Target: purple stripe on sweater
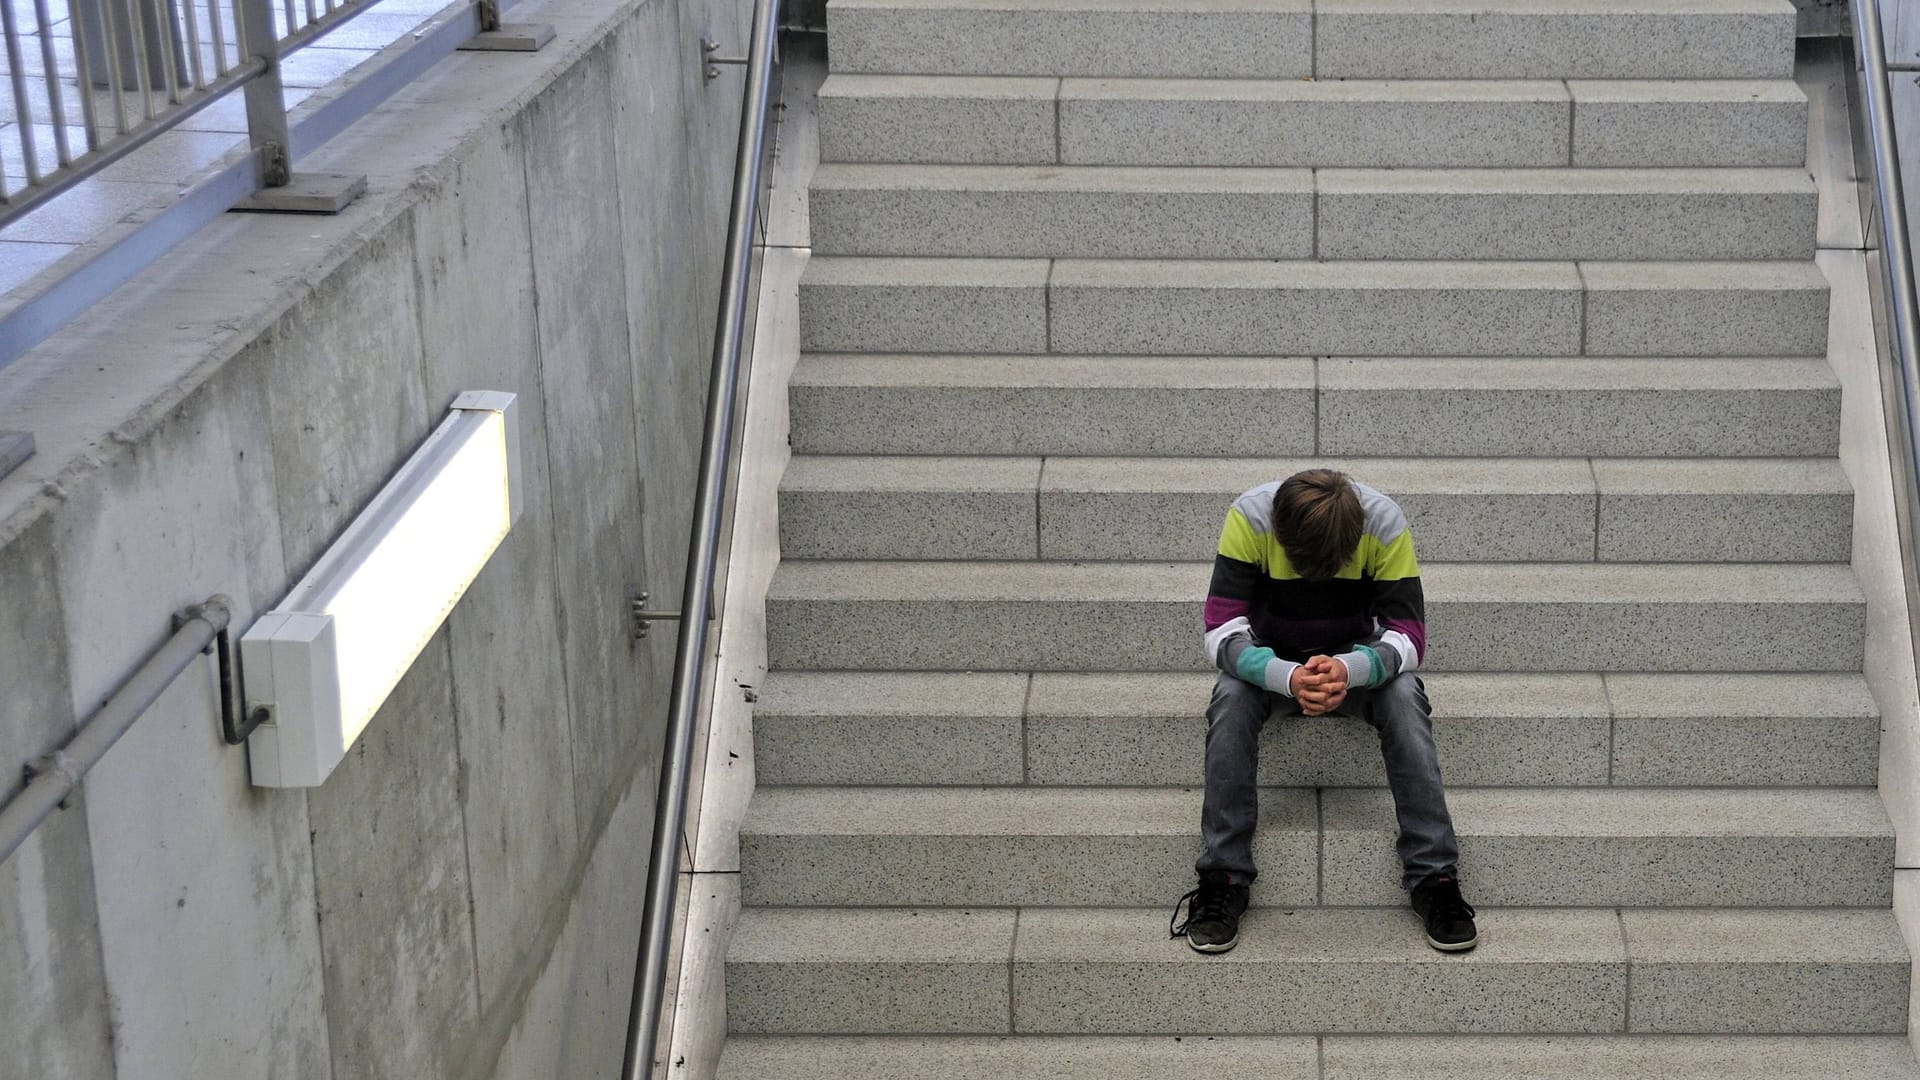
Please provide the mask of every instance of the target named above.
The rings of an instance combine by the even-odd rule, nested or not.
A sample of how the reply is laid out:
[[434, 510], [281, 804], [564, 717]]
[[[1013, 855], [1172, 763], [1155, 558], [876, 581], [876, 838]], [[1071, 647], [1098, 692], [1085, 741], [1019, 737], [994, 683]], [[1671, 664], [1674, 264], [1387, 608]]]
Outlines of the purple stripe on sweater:
[[1234, 619], [1247, 615], [1250, 609], [1249, 601], [1209, 595], [1204, 605], [1203, 620], [1205, 629], [1210, 631]]
[[1414, 646], [1417, 658], [1424, 661], [1426, 642], [1425, 622], [1416, 620], [1406, 620], [1390, 619], [1385, 621], [1384, 629], [1388, 631], [1398, 631], [1407, 637]]

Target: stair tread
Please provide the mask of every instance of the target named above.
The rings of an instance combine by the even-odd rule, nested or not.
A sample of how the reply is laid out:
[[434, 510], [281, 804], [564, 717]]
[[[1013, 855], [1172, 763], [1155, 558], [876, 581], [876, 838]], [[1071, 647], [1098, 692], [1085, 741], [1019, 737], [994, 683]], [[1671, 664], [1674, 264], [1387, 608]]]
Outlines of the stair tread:
[[[1788, 789], [1602, 788], [1543, 789], [1450, 787], [1447, 797], [1462, 835], [1539, 837], [1709, 837], [1760, 836], [1892, 838], [1893, 830], [1875, 789]], [[1390, 794], [1383, 790], [1329, 789], [1321, 796], [1324, 827], [1331, 830], [1392, 831]]]
[[[1142, 788], [762, 787], [756, 794], [741, 831], [744, 836], [1048, 836], [1055, 837], [1192, 836], [1196, 831], [1197, 790]], [[1812, 789], [1450, 788], [1448, 798], [1460, 835], [1540, 838], [1779, 837], [1892, 837], [1892, 827], [1873, 789]], [[1379, 789], [1328, 789], [1320, 795], [1318, 816], [1327, 831], [1392, 832], [1391, 797]], [[1266, 788], [1262, 796], [1262, 830], [1317, 831], [1315, 799], [1312, 789]]]
[[[933, 600], [1090, 602], [1108, 600], [1200, 603], [1212, 568], [1209, 563], [889, 562], [782, 562], [769, 589], [769, 602], [808, 599], [848, 601]], [[1422, 581], [1428, 602], [1614, 603], [1619, 602], [1694, 603], [1710, 602], [1861, 603], [1864, 598], [1849, 566], [1821, 564], [1429, 564], [1422, 567]]]
[[1407, 193], [1647, 196], [1651, 195], [1740, 193], [1816, 195], [1815, 184], [1806, 169], [1769, 167], [1685, 168], [1537, 168], [1435, 169], [1295, 168], [1236, 166], [1001, 165], [889, 163], [822, 163], [811, 177], [814, 191], [915, 190], [950, 192], [1230, 192], [1297, 193], [1318, 190], [1324, 194]]
[[1582, 1080], [1599, 1075], [1614, 1080], [1672, 1080], [1673, 1076], [1710, 1077], [1714, 1080], [1775, 1080], [1780, 1076], [1846, 1077], [1850, 1080], [1911, 1080], [1917, 1069], [1912, 1047], [1903, 1036], [1335, 1036], [858, 1036], [739, 1036], [730, 1037], [720, 1065], [720, 1077], [762, 1080], [839, 1080], [850, 1075], [876, 1080], [973, 1080], [979, 1077], [1054, 1077], [1060, 1080], [1155, 1080], [1196, 1071], [1216, 1075], [1256, 1075], [1281, 1080]]
[[1851, 484], [1836, 458], [1617, 459], [1561, 458], [1188, 458], [931, 456], [795, 454], [782, 480], [782, 491], [867, 493], [983, 491], [1142, 494], [1238, 493], [1262, 477], [1280, 477], [1308, 467], [1335, 468], [1394, 494], [1648, 494], [1687, 493], [1851, 495]]
[[1314, 388], [1317, 367], [1321, 387], [1341, 389], [1656, 390], [1700, 389], [1837, 390], [1840, 382], [1825, 358], [1612, 358], [1338, 357], [1319, 360], [1288, 357], [1147, 357], [804, 353], [792, 376], [795, 387], [814, 386], [1008, 388]]
[[1792, 79], [1563, 79], [1429, 80], [1351, 79], [1305, 82], [1297, 79], [1135, 78], [1056, 77], [1025, 75], [939, 74], [833, 72], [818, 91], [824, 98], [931, 98], [964, 97], [1120, 100], [1218, 100], [1222, 101], [1365, 100], [1563, 101], [1806, 104], [1806, 95]]
[[1406, 907], [1250, 909], [1239, 948], [1220, 956], [1203, 956], [1166, 937], [1167, 908], [1017, 908], [1012, 908], [746, 908], [733, 938], [730, 963], [900, 963], [953, 961], [990, 964], [1068, 962], [1136, 964], [1373, 964], [1628, 963], [1909, 963], [1892, 910], [1834, 909], [1735, 910], [1711, 908], [1652, 911], [1605, 908], [1483, 908], [1483, 941], [1472, 953], [1449, 955], [1432, 950], [1418, 934], [1416, 917]]

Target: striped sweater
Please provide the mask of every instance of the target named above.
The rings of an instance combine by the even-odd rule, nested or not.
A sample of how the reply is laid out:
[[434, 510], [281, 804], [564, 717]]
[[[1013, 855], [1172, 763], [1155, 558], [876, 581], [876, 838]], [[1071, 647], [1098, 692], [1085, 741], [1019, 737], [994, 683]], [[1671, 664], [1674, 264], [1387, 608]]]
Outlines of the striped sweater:
[[1345, 663], [1351, 688], [1374, 687], [1418, 666], [1425, 653], [1424, 603], [1412, 538], [1403, 511], [1392, 499], [1366, 485], [1352, 482], [1365, 513], [1364, 533], [1352, 557], [1331, 580], [1308, 581], [1295, 572], [1272, 529], [1273, 503], [1279, 480], [1245, 492], [1230, 506], [1222, 532], [1204, 612], [1205, 642], [1210, 661], [1224, 672], [1288, 697], [1293, 670], [1313, 654], [1335, 655]]

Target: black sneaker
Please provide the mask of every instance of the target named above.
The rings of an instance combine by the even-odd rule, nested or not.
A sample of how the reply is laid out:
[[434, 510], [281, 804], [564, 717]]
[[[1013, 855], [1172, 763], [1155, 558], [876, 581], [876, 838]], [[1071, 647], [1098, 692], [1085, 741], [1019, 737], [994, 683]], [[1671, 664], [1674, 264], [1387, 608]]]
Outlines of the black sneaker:
[[[1237, 942], [1239, 918], [1248, 908], [1249, 889], [1246, 884], [1233, 884], [1225, 871], [1208, 871], [1201, 874], [1199, 886], [1176, 902], [1169, 928], [1171, 937], [1186, 937], [1191, 948], [1201, 953], [1223, 953], [1233, 948]], [[1188, 905], [1188, 920], [1176, 925], [1182, 903]]]
[[1477, 931], [1474, 919], [1476, 910], [1463, 899], [1457, 880], [1449, 875], [1439, 875], [1416, 885], [1411, 892], [1411, 906], [1422, 918], [1429, 943], [1434, 949], [1451, 952], [1471, 950], [1477, 944]]

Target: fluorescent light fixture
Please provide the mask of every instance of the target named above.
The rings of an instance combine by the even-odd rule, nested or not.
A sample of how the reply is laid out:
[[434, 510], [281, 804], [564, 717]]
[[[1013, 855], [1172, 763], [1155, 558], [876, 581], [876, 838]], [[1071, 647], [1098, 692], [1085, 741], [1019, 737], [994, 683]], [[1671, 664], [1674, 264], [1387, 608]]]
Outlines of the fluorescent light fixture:
[[248, 711], [264, 705], [271, 715], [248, 739], [253, 784], [270, 787], [306, 787], [322, 785], [505, 538], [520, 513], [522, 500], [515, 395], [498, 391], [460, 394], [443, 422], [279, 605], [261, 617], [241, 639]]

